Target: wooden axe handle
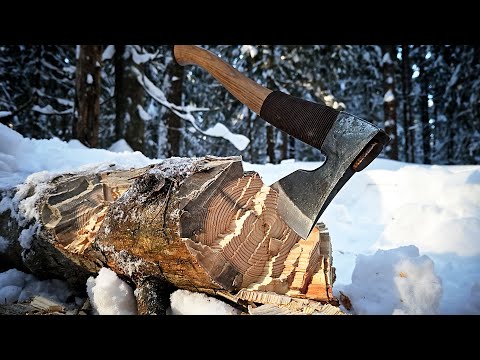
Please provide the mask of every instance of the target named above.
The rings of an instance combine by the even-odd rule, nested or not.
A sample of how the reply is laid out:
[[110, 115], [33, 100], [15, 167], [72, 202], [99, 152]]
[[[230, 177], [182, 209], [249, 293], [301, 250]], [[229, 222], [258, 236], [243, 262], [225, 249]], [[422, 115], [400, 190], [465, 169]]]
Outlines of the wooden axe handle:
[[254, 112], [259, 115], [263, 104], [267, 96], [273, 91], [258, 84], [244, 75], [222, 60], [216, 55], [211, 52], [194, 45], [174, 45], [174, 55], [177, 62], [181, 65], [198, 65], [208, 72], [214, 77], [236, 98]]

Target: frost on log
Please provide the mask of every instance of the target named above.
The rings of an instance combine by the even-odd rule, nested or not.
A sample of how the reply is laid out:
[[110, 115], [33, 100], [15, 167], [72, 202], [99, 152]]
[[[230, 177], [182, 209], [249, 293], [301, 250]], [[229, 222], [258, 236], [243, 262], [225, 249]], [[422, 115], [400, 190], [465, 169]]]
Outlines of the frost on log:
[[[275, 191], [264, 184], [256, 172], [244, 172], [240, 157], [221, 158], [207, 157], [191, 159], [168, 159], [156, 165], [127, 171], [114, 170], [97, 173], [64, 174], [30, 191], [38, 197], [36, 204], [38, 219], [35, 223], [13, 222], [11, 215], [0, 214], [0, 235], [9, 240], [9, 246], [0, 258], [41, 277], [54, 277], [66, 279], [72, 286], [83, 287], [88, 276], [93, 275], [103, 266], [111, 268], [134, 287], [140, 313], [164, 312], [162, 301], [155, 301], [157, 292], [169, 293], [172, 289], [179, 288], [225, 297], [239, 302], [254, 298], [277, 299], [292, 298], [296, 300], [329, 303], [337, 302], [332, 295], [334, 269], [331, 265], [331, 246], [327, 230], [323, 225], [317, 226], [307, 240], [300, 238], [285, 224], [276, 212], [277, 196]], [[39, 225], [29, 249], [22, 248], [17, 240], [22, 228]]]

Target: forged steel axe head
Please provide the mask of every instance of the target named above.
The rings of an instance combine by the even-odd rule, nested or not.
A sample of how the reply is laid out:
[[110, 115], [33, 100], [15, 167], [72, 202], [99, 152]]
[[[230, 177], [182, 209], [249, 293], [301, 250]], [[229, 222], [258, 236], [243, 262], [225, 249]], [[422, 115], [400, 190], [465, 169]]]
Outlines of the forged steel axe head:
[[278, 192], [278, 212], [282, 219], [300, 236], [305, 240], [328, 205], [353, 174], [362, 170], [376, 158], [390, 139], [384, 131], [367, 121], [345, 112], [339, 111], [325, 105], [311, 102], [277, 91], [272, 91], [256, 83], [242, 74], [215, 55], [208, 51], [192, 45], [176, 45], [173, 50], [176, 61], [181, 65], [194, 64], [200, 66], [216, 78], [235, 97], [266, 121], [299, 140], [322, 151], [326, 158], [322, 166], [312, 171], [298, 170], [274, 183], [271, 187]]

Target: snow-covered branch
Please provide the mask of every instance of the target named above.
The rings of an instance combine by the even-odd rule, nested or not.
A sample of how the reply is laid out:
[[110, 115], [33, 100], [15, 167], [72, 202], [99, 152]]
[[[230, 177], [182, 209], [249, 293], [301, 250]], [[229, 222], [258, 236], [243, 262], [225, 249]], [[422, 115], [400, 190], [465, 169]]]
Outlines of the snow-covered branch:
[[232, 133], [224, 124], [217, 123], [212, 127], [206, 130], [201, 129], [196, 122], [196, 120], [192, 113], [193, 112], [204, 111], [208, 111], [208, 108], [200, 108], [192, 106], [179, 106], [169, 102], [161, 89], [155, 86], [151, 80], [137, 69], [133, 67], [132, 69], [136, 76], [138, 81], [148, 94], [157, 102], [170, 110], [182, 119], [189, 122], [197, 131], [206, 136], [223, 138], [229, 141], [240, 151], [244, 150], [248, 145], [250, 141], [246, 136], [239, 134]]
[[63, 115], [70, 114], [73, 112], [73, 108], [71, 108], [61, 111], [54, 109], [51, 105], [47, 105], [43, 107], [41, 107], [38, 105], [33, 105], [32, 110], [40, 113], [46, 115]]

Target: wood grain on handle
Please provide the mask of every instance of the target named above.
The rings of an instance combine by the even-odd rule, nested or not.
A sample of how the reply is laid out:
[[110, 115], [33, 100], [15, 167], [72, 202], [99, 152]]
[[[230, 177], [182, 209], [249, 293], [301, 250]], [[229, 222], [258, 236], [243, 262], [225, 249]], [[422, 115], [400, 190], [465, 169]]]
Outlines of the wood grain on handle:
[[174, 45], [174, 55], [177, 62], [181, 65], [197, 65], [207, 71], [221, 83], [230, 93], [251, 110], [260, 115], [260, 111], [265, 98], [273, 91], [258, 84], [244, 75], [211, 52], [194, 45]]

